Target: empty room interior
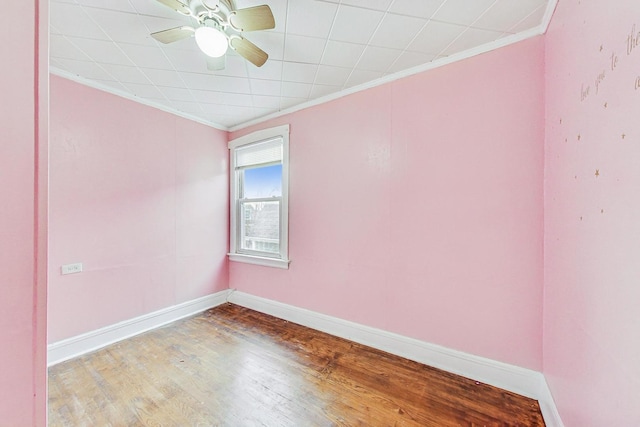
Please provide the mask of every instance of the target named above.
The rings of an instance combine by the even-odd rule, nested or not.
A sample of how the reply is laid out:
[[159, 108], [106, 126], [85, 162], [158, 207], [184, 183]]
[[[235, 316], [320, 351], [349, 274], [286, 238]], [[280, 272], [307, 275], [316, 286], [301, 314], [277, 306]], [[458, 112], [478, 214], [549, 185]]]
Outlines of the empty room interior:
[[[0, 149], [0, 305], [0, 426], [91, 425], [443, 425], [640, 426], [640, 120], [640, 3], [636, 1], [536, 0], [117, 0], [28, 0], [0, 18], [4, 30]], [[208, 35], [222, 38], [221, 52], [207, 51]], [[131, 412], [114, 422], [121, 400], [131, 405]]]

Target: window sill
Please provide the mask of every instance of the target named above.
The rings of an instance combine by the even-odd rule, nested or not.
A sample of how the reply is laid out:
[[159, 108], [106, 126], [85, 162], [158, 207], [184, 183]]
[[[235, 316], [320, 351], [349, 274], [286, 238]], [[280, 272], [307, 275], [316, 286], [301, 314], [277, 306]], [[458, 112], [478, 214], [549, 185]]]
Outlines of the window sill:
[[252, 264], [264, 266], [284, 269], [288, 269], [289, 267], [290, 260], [285, 260], [273, 258], [254, 256], [250, 255], [233, 253], [229, 253], [228, 256], [230, 261], [247, 263]]

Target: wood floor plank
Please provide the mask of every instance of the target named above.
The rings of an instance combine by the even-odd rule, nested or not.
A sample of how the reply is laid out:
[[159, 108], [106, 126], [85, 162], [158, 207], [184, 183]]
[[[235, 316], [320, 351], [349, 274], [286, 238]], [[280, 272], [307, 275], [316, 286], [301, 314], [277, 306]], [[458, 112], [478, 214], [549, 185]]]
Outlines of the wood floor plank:
[[118, 343], [88, 355], [50, 367], [49, 375], [49, 426], [296, 426], [438, 426], [544, 426], [538, 403], [530, 399], [468, 379], [238, 306], [226, 304], [195, 316]]

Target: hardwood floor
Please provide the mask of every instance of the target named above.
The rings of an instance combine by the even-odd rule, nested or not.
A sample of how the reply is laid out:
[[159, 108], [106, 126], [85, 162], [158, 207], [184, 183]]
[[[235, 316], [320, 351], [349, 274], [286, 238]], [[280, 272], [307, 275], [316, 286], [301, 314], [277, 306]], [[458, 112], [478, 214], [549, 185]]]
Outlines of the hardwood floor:
[[55, 426], [364, 426], [544, 426], [538, 403], [530, 399], [298, 325], [231, 304], [225, 304], [199, 315], [115, 344], [91, 354], [53, 366], [49, 371], [49, 426]]

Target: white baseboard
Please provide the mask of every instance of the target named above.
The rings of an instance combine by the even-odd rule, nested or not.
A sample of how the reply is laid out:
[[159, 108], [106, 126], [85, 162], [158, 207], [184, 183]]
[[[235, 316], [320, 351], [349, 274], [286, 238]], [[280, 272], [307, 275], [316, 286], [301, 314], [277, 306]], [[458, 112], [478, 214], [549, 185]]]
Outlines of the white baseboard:
[[538, 399], [543, 416], [547, 427], [564, 427], [563, 423], [546, 380], [543, 375], [540, 386]]
[[343, 338], [412, 360], [510, 391], [538, 400], [547, 427], [564, 427], [561, 420], [543, 374], [539, 372], [454, 350], [330, 316], [233, 290], [228, 297], [229, 302]]
[[74, 337], [53, 343], [48, 346], [48, 366], [91, 352], [111, 344], [220, 305], [227, 301], [245, 307], [391, 353], [412, 360], [507, 390], [538, 400], [547, 427], [564, 427], [545, 379], [542, 373], [421, 341], [282, 303], [231, 290], [225, 290], [220, 292], [170, 307]]
[[48, 366], [50, 366], [93, 351], [114, 343], [175, 321], [201, 312], [227, 302], [230, 290], [223, 291], [163, 309], [93, 331], [53, 343], [48, 345]]

